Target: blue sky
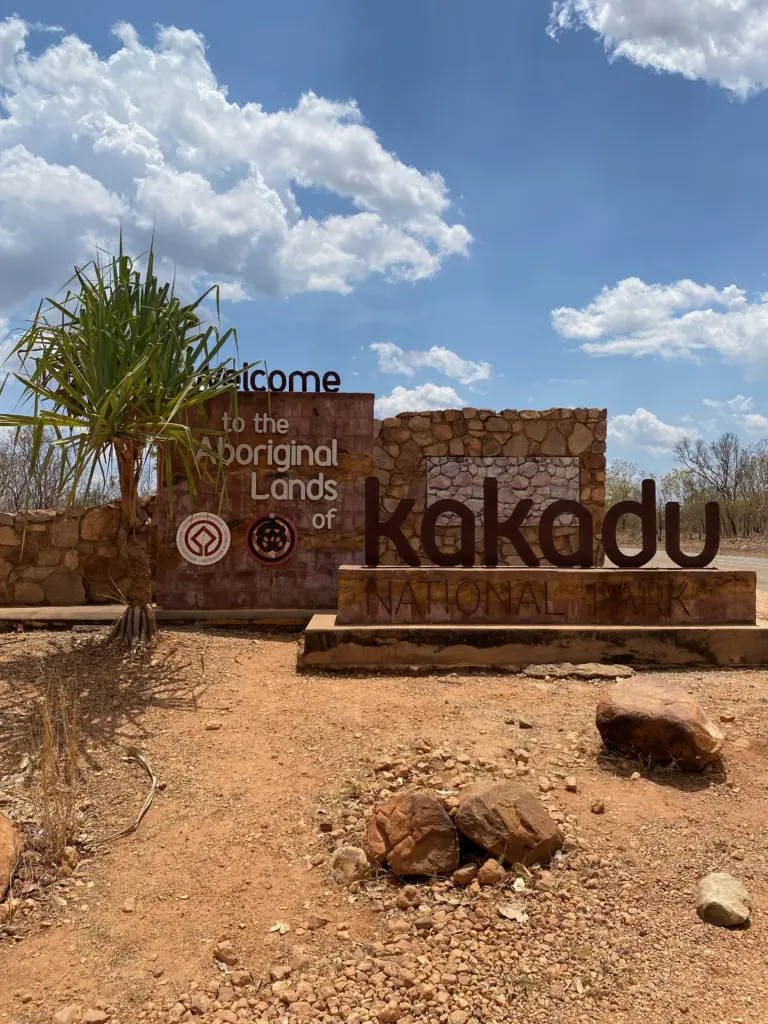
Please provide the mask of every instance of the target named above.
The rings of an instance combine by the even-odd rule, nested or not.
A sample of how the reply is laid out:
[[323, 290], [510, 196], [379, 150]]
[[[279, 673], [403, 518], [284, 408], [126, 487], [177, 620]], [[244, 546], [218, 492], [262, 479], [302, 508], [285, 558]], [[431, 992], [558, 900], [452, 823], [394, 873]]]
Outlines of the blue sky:
[[219, 279], [226, 285], [225, 322], [237, 326], [243, 356], [287, 369], [337, 369], [345, 390], [375, 391], [385, 412], [463, 404], [500, 409], [584, 405], [610, 409], [609, 455], [664, 469], [676, 438], [735, 429], [747, 440], [768, 436], [768, 215], [765, 208], [768, 23], [767, 0], [748, 0], [726, 21], [716, 0], [668, 0], [660, 7], [623, 0], [557, 0], [558, 33], [552, 31], [548, 0], [465, 4], [394, 0], [378, 5], [343, 0], [211, 5], [137, 1], [129, 5], [21, 3], [0, 31], [0, 87], [6, 100], [0, 135], [0, 314], [12, 328], [100, 242], [111, 245], [120, 221], [138, 250], [156, 218], [158, 248], [189, 290]]

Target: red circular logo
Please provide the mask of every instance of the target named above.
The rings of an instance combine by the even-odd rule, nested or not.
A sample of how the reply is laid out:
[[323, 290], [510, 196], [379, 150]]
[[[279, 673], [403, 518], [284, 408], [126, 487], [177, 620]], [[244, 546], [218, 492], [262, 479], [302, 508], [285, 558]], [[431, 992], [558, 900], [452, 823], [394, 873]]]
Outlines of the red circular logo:
[[246, 532], [246, 544], [253, 557], [262, 565], [273, 566], [286, 562], [295, 552], [298, 542], [298, 535], [295, 527], [290, 520], [274, 513], [269, 513], [251, 522]]

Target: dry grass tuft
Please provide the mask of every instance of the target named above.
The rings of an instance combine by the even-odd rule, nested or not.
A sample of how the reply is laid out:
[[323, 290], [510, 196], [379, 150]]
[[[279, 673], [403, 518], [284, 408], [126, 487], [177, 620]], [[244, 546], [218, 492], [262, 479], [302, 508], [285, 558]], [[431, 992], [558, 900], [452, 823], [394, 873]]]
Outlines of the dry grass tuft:
[[59, 863], [73, 836], [76, 815], [79, 749], [78, 704], [76, 689], [66, 687], [58, 678], [47, 685], [31, 716], [29, 725], [30, 757], [35, 770], [32, 782], [32, 797], [37, 809], [38, 825], [34, 834], [30, 837], [31, 845], [53, 863]]

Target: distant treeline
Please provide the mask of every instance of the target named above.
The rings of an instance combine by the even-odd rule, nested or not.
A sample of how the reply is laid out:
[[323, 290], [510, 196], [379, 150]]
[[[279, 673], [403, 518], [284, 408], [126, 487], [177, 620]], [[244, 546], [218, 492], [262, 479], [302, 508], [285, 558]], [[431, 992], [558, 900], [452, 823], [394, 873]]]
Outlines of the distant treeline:
[[[768, 540], [768, 439], [744, 446], [735, 433], [725, 433], [712, 443], [684, 438], [675, 445], [674, 453], [678, 466], [663, 476], [643, 472], [636, 464], [621, 460], [608, 463], [606, 501], [608, 506], [623, 500], [639, 500], [641, 480], [654, 477], [657, 485], [657, 531], [659, 539], [663, 538], [664, 522], [663, 513], [665, 504], [671, 500], [681, 504], [681, 531], [686, 537], [697, 538], [704, 536], [704, 507], [708, 501], [716, 501], [720, 504], [722, 538], [736, 540]], [[635, 534], [635, 521], [628, 517], [624, 522], [626, 534]]]

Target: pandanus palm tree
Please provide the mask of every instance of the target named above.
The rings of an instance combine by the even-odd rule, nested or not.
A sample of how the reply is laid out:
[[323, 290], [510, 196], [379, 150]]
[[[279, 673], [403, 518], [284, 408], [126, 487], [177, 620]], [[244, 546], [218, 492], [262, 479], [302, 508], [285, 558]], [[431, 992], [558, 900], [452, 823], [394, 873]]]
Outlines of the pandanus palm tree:
[[231, 338], [238, 345], [234, 328], [222, 334], [216, 324], [204, 324], [202, 304], [209, 297], [215, 300], [217, 323], [219, 311], [219, 286], [213, 286], [193, 302], [184, 304], [175, 293], [173, 283], [160, 283], [155, 273], [154, 245], [141, 261], [125, 254], [121, 235], [118, 255], [97, 259], [75, 270], [60, 299], [44, 298], [28, 328], [15, 342], [7, 359], [12, 362], [4, 383], [13, 378], [21, 385], [20, 411], [0, 415], [0, 427], [33, 428], [33, 461], [52, 457], [45, 440], [53, 434], [61, 455], [60, 464], [70, 502], [107, 466], [117, 466], [122, 516], [121, 536], [131, 582], [123, 615], [115, 623], [111, 636], [132, 647], [152, 637], [157, 629], [151, 603], [151, 578], [147, 524], [139, 500], [139, 483], [147, 461], [155, 457], [164, 468], [169, 482], [182, 472], [194, 494], [199, 479], [193, 424], [204, 422], [204, 400], [226, 393], [236, 402], [237, 382], [227, 371], [234, 368], [234, 360], [221, 358], [222, 349]]

